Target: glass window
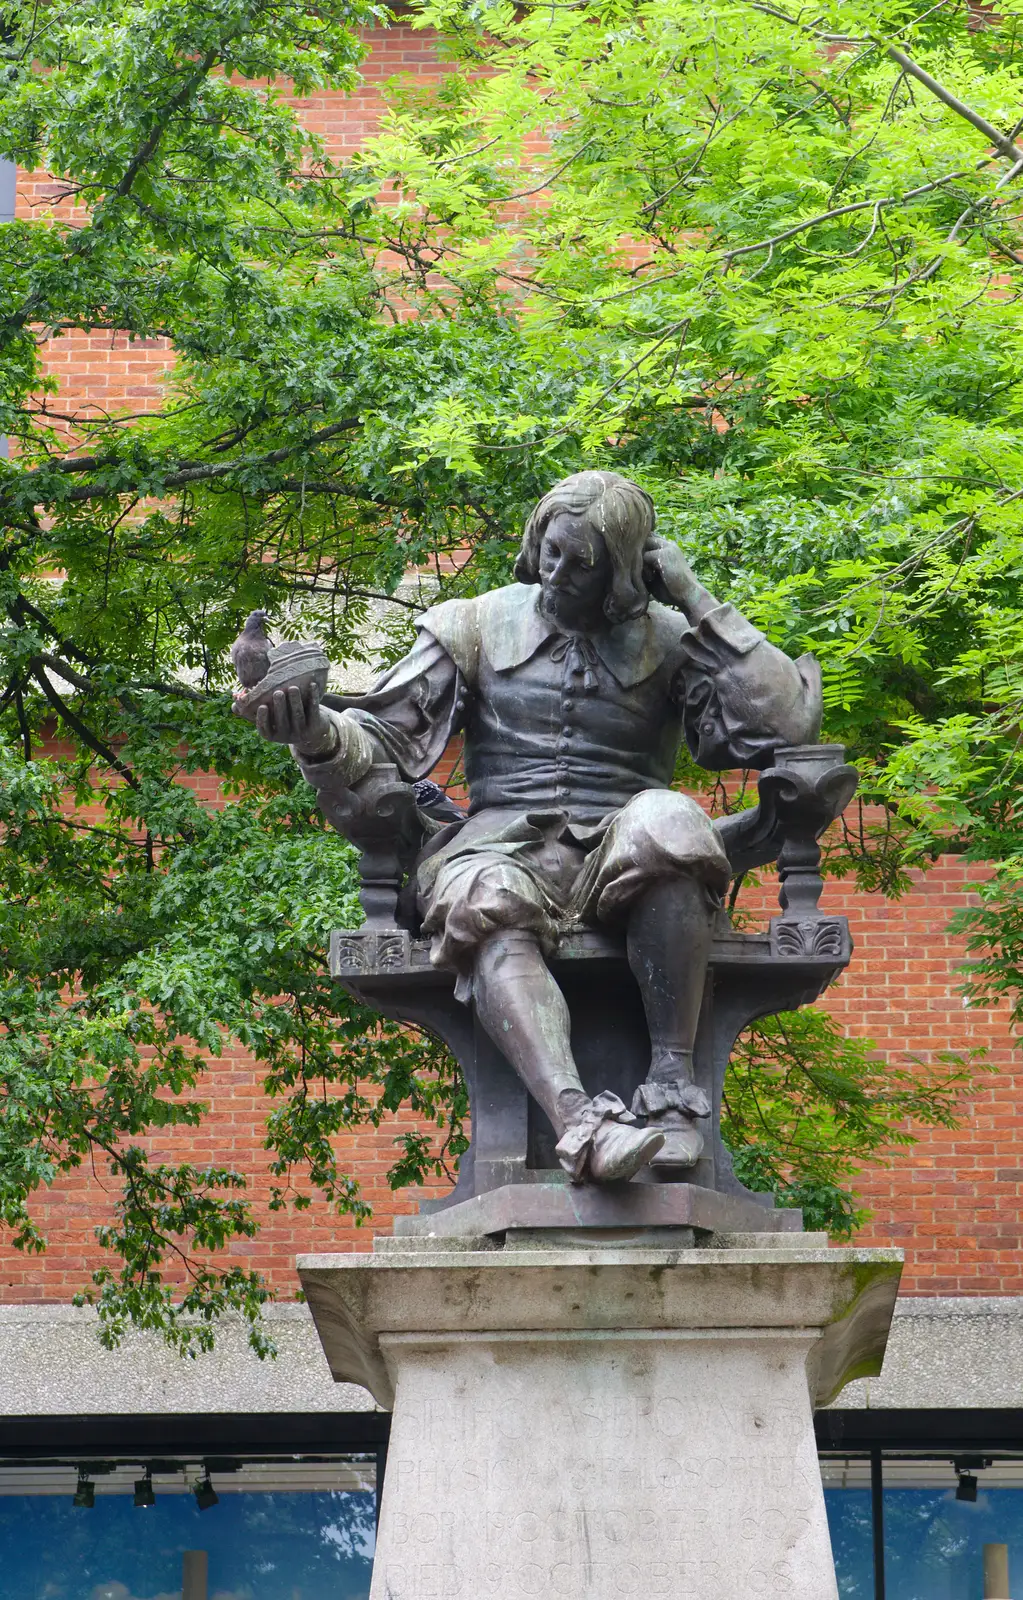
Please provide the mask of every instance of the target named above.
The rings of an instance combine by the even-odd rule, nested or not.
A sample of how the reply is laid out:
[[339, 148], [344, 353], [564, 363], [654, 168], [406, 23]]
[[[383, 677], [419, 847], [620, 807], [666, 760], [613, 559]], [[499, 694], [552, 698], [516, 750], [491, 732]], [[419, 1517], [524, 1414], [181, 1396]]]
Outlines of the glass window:
[[[1023, 1592], [1023, 1463], [999, 1461], [986, 1468], [972, 1466], [960, 1476], [950, 1461], [884, 1461], [885, 1561], [887, 1600], [984, 1600], [985, 1594], [1008, 1600], [1009, 1590], [998, 1585], [985, 1589], [985, 1564], [991, 1574], [1000, 1562], [1017, 1581], [1017, 1592]], [[997, 1547], [1006, 1547], [1001, 1556]]]
[[375, 1463], [373, 1457], [310, 1461], [212, 1463], [208, 1478], [201, 1463], [155, 1462], [148, 1476], [144, 1464], [91, 1463], [83, 1475], [73, 1463], [45, 1465], [4, 1463], [0, 1468], [0, 1592], [5, 1600], [267, 1600], [368, 1600], [375, 1524]]
[[854, 1459], [822, 1459], [821, 1468], [828, 1519], [839, 1590], [840, 1600], [875, 1600], [873, 1557], [872, 1510], [869, 1461]]
[[[883, 1469], [885, 1600], [1009, 1600], [1010, 1595], [1023, 1595], [1023, 1461], [987, 1456], [894, 1458], [885, 1455]], [[821, 1467], [841, 1600], [873, 1600], [874, 1588], [870, 1466], [868, 1460], [824, 1458]]]

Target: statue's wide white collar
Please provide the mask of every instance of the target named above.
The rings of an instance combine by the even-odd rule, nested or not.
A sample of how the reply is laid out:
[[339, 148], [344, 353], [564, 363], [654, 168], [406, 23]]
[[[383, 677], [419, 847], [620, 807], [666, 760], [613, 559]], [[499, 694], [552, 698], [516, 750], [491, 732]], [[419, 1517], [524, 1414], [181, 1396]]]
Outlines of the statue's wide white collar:
[[[470, 683], [476, 682], [480, 649], [495, 671], [509, 671], [531, 659], [544, 643], [561, 631], [540, 609], [540, 585], [513, 584], [490, 592], [474, 600], [445, 602], [427, 611], [420, 624], [444, 646]], [[691, 630], [683, 615], [652, 600], [645, 615], [588, 637], [598, 657], [622, 687], [629, 688], [648, 679], [678, 648], [682, 636]]]

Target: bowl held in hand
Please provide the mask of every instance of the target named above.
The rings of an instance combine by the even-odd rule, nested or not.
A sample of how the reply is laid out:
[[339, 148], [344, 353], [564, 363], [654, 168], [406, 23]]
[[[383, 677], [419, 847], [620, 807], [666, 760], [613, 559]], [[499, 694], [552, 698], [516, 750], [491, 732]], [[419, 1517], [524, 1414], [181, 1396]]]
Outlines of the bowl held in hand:
[[271, 703], [274, 692], [295, 686], [304, 692], [314, 683], [322, 696], [326, 687], [330, 665], [328, 657], [320, 645], [305, 641], [285, 641], [269, 651], [269, 668], [265, 676], [253, 687], [241, 690], [235, 697], [232, 707], [235, 713], [254, 723], [258, 709]]

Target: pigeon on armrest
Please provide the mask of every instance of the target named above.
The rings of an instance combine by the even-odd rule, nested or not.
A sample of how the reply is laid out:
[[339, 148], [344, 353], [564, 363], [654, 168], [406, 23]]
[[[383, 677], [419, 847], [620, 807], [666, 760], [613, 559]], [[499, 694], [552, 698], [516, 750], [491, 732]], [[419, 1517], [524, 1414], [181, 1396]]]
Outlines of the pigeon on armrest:
[[413, 784], [413, 793], [416, 807], [432, 820], [443, 823], [447, 823], [465, 820], [466, 812], [452, 801], [441, 787], [430, 779], [420, 779]]

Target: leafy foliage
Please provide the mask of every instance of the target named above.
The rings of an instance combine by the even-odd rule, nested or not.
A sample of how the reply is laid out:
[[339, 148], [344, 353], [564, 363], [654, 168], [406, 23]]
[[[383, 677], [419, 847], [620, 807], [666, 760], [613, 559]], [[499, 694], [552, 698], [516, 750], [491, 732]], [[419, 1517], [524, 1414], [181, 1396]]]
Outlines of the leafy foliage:
[[[852, 0], [808, 14], [783, 0], [558, 0], [552, 4], [415, 0], [413, 23], [436, 30], [447, 68], [436, 82], [394, 83], [378, 136], [341, 164], [304, 131], [288, 96], [357, 82], [357, 27], [376, 15], [362, 0], [47, 0], [11, 11], [0, 48], [0, 149], [58, 179], [61, 204], [0, 229], [0, 428], [13, 442], [0, 467], [0, 719], [6, 890], [1, 922], [0, 1207], [21, 1243], [36, 1248], [31, 1194], [97, 1153], [122, 1185], [110, 1272], [98, 1285], [112, 1337], [128, 1315], [187, 1344], [226, 1304], [243, 1308], [258, 1332], [259, 1280], [208, 1263], [225, 1240], [254, 1227], [239, 1174], [151, 1160], [145, 1135], [197, 1124], [202, 1080], [229, 1039], [253, 1051], [277, 1100], [267, 1131], [280, 1205], [311, 1189], [359, 1215], [364, 1200], [334, 1157], [336, 1132], [410, 1103], [438, 1132], [406, 1139], [393, 1176], [405, 1182], [460, 1151], [461, 1091], [443, 1054], [342, 1004], [321, 970], [326, 930], [355, 914], [350, 863], [286, 760], [229, 715], [227, 644], [256, 605], [286, 634], [317, 633], [337, 660], [365, 660], [376, 599], [394, 594], [405, 571], [456, 554], [450, 593], [504, 582], [524, 511], [557, 476], [586, 464], [616, 468], [644, 483], [703, 578], [793, 652], [812, 648], [824, 664], [828, 737], [848, 744], [863, 771], [864, 812], [829, 844], [828, 869], [890, 893], [949, 848], [995, 866], [965, 924], [981, 958], [970, 980], [988, 994], [1020, 994], [1020, 567], [1023, 554], [1017, 117], [1023, 68], [1017, 19], [952, 3]], [[903, 1078], [813, 1014], [762, 1026], [746, 1043], [730, 1089], [731, 1133], [745, 1171], [844, 1231], [858, 1214], [847, 1186], [857, 1165], [904, 1138], [905, 1119], [945, 1121], [965, 1081], [960, 1063]], [[45, 363], [52, 341], [104, 335], [166, 346], [165, 404], [142, 414], [74, 403]], [[407, 642], [410, 603], [398, 593], [385, 654]], [[216, 774], [223, 797], [204, 800], [198, 774]]]
[[740, 1180], [754, 1190], [774, 1193], [779, 1205], [801, 1207], [806, 1228], [825, 1230], [836, 1238], [847, 1238], [870, 1217], [857, 1202], [849, 1182], [866, 1162], [889, 1160], [893, 1151], [916, 1143], [915, 1127], [956, 1125], [960, 1098], [984, 1062], [943, 1052], [933, 1066], [915, 1062], [909, 1069], [882, 1058], [868, 1040], [842, 1038], [825, 1012], [808, 1008], [763, 1019], [746, 1031], [733, 1054], [726, 1080], [722, 1124]]

